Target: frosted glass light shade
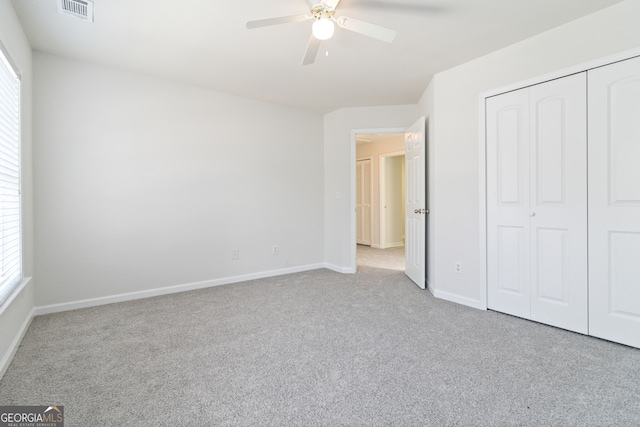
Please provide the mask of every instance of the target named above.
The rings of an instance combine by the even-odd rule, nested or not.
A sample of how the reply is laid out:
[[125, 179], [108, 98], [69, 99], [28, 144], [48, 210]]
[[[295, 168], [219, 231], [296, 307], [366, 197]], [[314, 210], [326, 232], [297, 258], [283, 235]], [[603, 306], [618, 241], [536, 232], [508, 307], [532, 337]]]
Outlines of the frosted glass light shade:
[[320, 18], [314, 22], [312, 26], [312, 30], [314, 37], [320, 40], [326, 40], [332, 37], [334, 33], [334, 28], [335, 30], [334, 24], [331, 20], [324, 18]]

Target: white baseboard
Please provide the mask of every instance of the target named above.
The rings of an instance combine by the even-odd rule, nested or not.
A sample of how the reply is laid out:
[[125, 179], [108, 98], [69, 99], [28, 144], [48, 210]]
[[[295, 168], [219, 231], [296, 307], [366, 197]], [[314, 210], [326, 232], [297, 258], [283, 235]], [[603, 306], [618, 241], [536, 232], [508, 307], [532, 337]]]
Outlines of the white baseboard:
[[30, 325], [32, 320], [35, 315], [35, 308], [33, 308], [28, 315], [13, 340], [7, 351], [0, 362], [0, 381], [6, 372], [26, 333]]
[[430, 284], [428, 280], [426, 280], [426, 289], [435, 297], [434, 289], [433, 288]]
[[323, 266], [325, 268], [339, 273], [348, 274], [352, 274], [356, 273], [356, 269], [348, 267], [343, 267], [337, 266], [333, 264], [328, 263], [324, 263]]
[[50, 305], [36, 307], [34, 315], [41, 315], [73, 310], [120, 302], [152, 297], [200, 289], [229, 284], [282, 275], [319, 269], [326, 266], [321, 263], [301, 266], [236, 276], [172, 286], [147, 290], [108, 296]]
[[488, 308], [480, 301], [450, 293], [446, 292], [440, 291], [436, 289], [432, 293], [435, 297], [441, 299], [456, 303], [474, 308], [481, 310], [485, 310]]
[[391, 243], [386, 246], [386, 248], [393, 248], [405, 246], [403, 242], [397, 242], [395, 243]]
[[400, 247], [404, 246], [404, 243], [402, 242], [398, 242], [394, 243], [391, 243], [387, 244], [384, 246], [377, 246], [377, 248], [382, 249], [387, 249]]

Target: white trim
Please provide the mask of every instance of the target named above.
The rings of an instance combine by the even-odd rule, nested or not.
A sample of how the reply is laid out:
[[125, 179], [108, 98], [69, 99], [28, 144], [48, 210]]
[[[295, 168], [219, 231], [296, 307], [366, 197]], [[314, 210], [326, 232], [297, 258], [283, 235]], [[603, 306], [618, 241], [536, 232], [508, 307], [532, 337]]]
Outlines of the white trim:
[[485, 92], [480, 94], [481, 99], [520, 89], [542, 83], [548, 81], [587, 71], [631, 58], [636, 56], [640, 56], [640, 47], [629, 50], [605, 57], [583, 63], [556, 71], [540, 76], [491, 90]]
[[523, 81], [484, 92], [479, 95], [479, 181], [480, 189], [479, 194], [480, 198], [479, 203], [480, 230], [479, 237], [480, 244], [479, 281], [481, 288], [481, 304], [486, 310], [488, 307], [487, 294], [488, 290], [487, 275], [487, 254], [486, 250], [487, 238], [486, 209], [486, 115], [485, 100], [489, 97], [512, 91], [575, 74], [587, 71], [635, 57], [640, 56], [640, 48], [636, 48], [594, 60]]
[[486, 200], [486, 127], [485, 97], [481, 97], [479, 101], [479, 110], [481, 113], [479, 115], [479, 166], [479, 263], [479, 282], [481, 298], [481, 303], [484, 309], [488, 309], [488, 299], [487, 295], [488, 291], [487, 274], [487, 245]]
[[395, 242], [397, 243], [393, 243], [387, 244], [385, 248], [382, 249], [388, 249], [400, 247], [404, 246], [404, 243], [402, 242]]
[[5, 300], [0, 307], [0, 317], [4, 312], [32, 279], [31, 277], [22, 278], [22, 279], [18, 285], [16, 286]]
[[435, 291], [431, 285], [430, 284], [429, 280], [425, 280], [426, 282], [426, 288], [435, 298]]
[[21, 81], [21, 74], [19, 70], [5, 46], [0, 41], [0, 50], [13, 74], [15, 79]]
[[400, 247], [404, 246], [404, 242], [398, 242], [394, 243], [388, 244], [385, 246], [372, 244], [370, 247], [376, 249], [380, 249], [384, 250], [385, 249], [389, 249], [393, 248]]
[[0, 380], [2, 379], [13, 359], [30, 325], [32, 320], [35, 315], [35, 308], [32, 308], [19, 330], [1, 361], [0, 362]]
[[[481, 302], [481, 301], [469, 298], [446, 292], [440, 291], [436, 289], [432, 293], [434, 297], [452, 302], [463, 305], [473, 308], [481, 310], [486, 310], [486, 305]], [[428, 290], [431, 290], [430, 286]]]
[[357, 273], [355, 268], [345, 267], [336, 266], [336, 265], [328, 263], [324, 263], [323, 267], [330, 270], [340, 273], [345, 274], [353, 274]]
[[[1, 144], [6, 152], [5, 158], [11, 172], [7, 172], [12, 179], [7, 178], [2, 186], [12, 194], [16, 191], [17, 201], [17, 207], [12, 213], [10, 209], [2, 211], [3, 221], [7, 223], [7, 232], [18, 237], [3, 242], [3, 260], [11, 259], [12, 265], [5, 273], [0, 285], [0, 313], [4, 311], [10, 303], [5, 304], [6, 300], [15, 298], [16, 289], [24, 286], [23, 279], [23, 235], [22, 180], [22, 114], [22, 103], [23, 91], [19, 73], [5, 47], [0, 42], [0, 63], [2, 70], [7, 69], [8, 75], [3, 72], [2, 85], [3, 93], [6, 89], [7, 100], [3, 102], [2, 111], [10, 116], [15, 113], [15, 121], [8, 119], [8, 123], [3, 123], [1, 127], [8, 133]], [[12, 125], [16, 125], [14, 131]]]
[[282, 269], [223, 278], [172, 286], [147, 290], [82, 300], [64, 303], [35, 307], [35, 315], [41, 315], [97, 306], [120, 302], [171, 294], [182, 292], [247, 281], [277, 276], [319, 269], [326, 266], [320, 263]]
[[406, 128], [397, 128], [376, 128], [354, 129], [351, 130], [350, 164], [350, 193], [351, 191], [350, 200], [351, 217], [349, 235], [350, 245], [349, 249], [350, 253], [350, 264], [347, 270], [355, 272], [357, 268], [356, 263], [356, 193], [356, 185], [355, 181], [356, 169], [356, 134], [391, 134], [406, 133]]

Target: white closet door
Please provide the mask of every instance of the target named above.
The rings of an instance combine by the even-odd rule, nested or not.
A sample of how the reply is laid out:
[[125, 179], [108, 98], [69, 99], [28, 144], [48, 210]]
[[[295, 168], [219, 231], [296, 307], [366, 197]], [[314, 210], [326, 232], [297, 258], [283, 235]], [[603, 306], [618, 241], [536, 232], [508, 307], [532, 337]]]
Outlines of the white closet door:
[[530, 237], [529, 214], [529, 89], [523, 89], [486, 99], [487, 164], [487, 244], [488, 308], [524, 318], [530, 318]]
[[587, 204], [587, 147], [586, 72], [530, 87], [530, 204], [531, 270], [531, 319], [543, 323], [586, 334], [588, 330]]
[[635, 58], [589, 71], [589, 290], [589, 328], [592, 335], [640, 348], [640, 58]]
[[486, 103], [487, 161], [487, 243], [488, 308], [582, 333], [588, 333], [587, 302], [587, 209], [586, 75], [582, 73], [490, 98]]

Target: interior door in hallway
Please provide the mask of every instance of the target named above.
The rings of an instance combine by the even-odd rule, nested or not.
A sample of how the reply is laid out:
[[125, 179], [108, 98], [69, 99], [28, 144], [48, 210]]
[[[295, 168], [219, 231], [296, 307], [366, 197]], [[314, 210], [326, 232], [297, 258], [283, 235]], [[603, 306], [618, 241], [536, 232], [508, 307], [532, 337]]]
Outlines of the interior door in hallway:
[[356, 243], [369, 246], [371, 245], [371, 189], [372, 185], [371, 174], [371, 159], [365, 159], [356, 161], [356, 229]]
[[426, 222], [425, 218], [428, 211], [426, 207], [426, 163], [425, 118], [421, 117], [405, 132], [406, 192], [405, 225], [405, 271], [408, 277], [417, 284], [420, 288], [425, 289], [426, 279]]

